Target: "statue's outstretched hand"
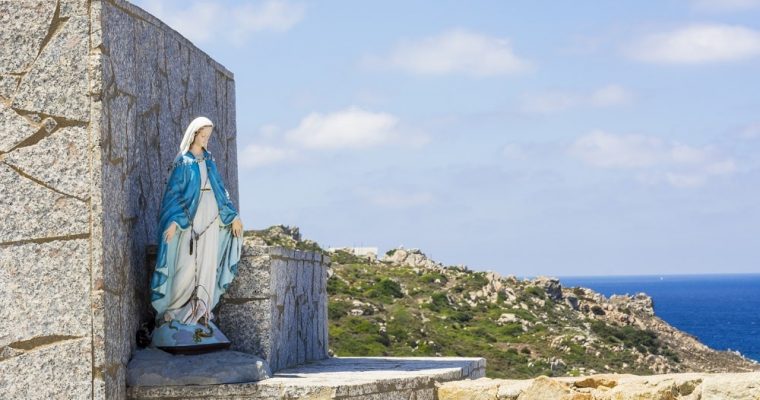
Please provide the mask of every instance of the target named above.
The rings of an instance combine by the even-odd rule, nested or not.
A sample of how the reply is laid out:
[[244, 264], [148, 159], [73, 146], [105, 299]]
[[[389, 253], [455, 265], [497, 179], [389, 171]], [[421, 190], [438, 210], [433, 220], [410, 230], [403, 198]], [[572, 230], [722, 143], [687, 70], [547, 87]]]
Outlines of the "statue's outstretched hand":
[[241, 221], [240, 218], [236, 218], [232, 223], [232, 232], [235, 237], [240, 237], [242, 234], [243, 230], [243, 226]]
[[173, 222], [169, 226], [164, 233], [164, 238], [165, 242], [170, 242], [176, 232], [177, 224]]

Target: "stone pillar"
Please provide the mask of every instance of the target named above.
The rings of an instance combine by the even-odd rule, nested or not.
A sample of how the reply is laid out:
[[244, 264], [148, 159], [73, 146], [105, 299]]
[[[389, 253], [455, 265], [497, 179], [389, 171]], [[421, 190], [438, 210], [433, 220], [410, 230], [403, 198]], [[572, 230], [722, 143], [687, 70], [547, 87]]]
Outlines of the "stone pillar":
[[136, 332], [141, 322], [150, 319], [149, 279], [153, 266], [146, 261], [146, 247], [157, 242], [158, 209], [170, 165], [188, 123], [199, 114], [209, 117], [216, 125], [209, 145], [235, 205], [239, 207], [236, 162], [235, 96], [233, 74], [155, 17], [124, 0], [0, 0], [0, 187], [0, 342], [0, 398], [125, 398], [125, 368], [135, 346]]
[[232, 342], [232, 349], [257, 355], [268, 362], [273, 372], [281, 369], [298, 365], [306, 362], [328, 358], [327, 273], [330, 257], [319, 252], [286, 249], [281, 247], [257, 246], [245, 241], [238, 274], [227, 293], [221, 298], [218, 313], [220, 328]]

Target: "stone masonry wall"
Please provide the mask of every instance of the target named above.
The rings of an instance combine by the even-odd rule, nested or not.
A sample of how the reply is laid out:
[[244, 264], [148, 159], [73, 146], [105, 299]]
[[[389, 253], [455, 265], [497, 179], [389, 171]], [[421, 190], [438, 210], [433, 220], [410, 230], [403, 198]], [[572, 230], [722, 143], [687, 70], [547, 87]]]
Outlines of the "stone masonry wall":
[[157, 213], [169, 167], [188, 122], [198, 115], [205, 115], [217, 124], [208, 149], [213, 153], [234, 203], [238, 205], [233, 74], [159, 20], [124, 0], [0, 0], [0, 194], [0, 298], [5, 306], [0, 309], [0, 398], [125, 398], [125, 367], [135, 346], [135, 333], [141, 321], [150, 319], [148, 280], [153, 267], [146, 262], [146, 246], [157, 242]]
[[4, 307], [0, 307], [0, 398], [53, 398], [69, 392], [71, 398], [91, 397], [93, 358], [91, 276], [92, 267], [91, 204], [95, 190], [89, 152], [96, 134], [91, 129], [88, 59], [90, 53], [88, 4], [86, 0], [38, 1], [16, 1], [2, 0], [0, 4], [0, 142], [0, 299]]
[[232, 349], [258, 355], [267, 360], [273, 371], [328, 357], [327, 274], [330, 258], [318, 252], [285, 249], [281, 247], [255, 246], [245, 241], [237, 275], [230, 288], [220, 301], [218, 316], [221, 330], [232, 340]]

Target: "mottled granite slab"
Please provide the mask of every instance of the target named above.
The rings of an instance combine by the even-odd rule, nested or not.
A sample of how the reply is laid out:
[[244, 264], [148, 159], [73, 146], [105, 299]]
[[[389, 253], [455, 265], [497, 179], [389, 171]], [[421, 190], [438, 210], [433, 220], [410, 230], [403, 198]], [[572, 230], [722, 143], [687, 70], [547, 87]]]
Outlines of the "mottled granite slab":
[[169, 398], [198, 399], [312, 399], [428, 399], [433, 400], [437, 382], [479, 378], [485, 375], [486, 360], [481, 358], [437, 357], [333, 357], [276, 372], [273, 378], [253, 383], [197, 386], [129, 387], [127, 393], [130, 399], [162, 399]]
[[273, 377], [268, 364], [260, 358], [249, 354], [226, 350], [193, 355], [174, 355], [156, 348], [144, 348], [135, 352], [127, 367], [127, 386], [165, 386], [188, 385], [203, 385], [252, 382]]

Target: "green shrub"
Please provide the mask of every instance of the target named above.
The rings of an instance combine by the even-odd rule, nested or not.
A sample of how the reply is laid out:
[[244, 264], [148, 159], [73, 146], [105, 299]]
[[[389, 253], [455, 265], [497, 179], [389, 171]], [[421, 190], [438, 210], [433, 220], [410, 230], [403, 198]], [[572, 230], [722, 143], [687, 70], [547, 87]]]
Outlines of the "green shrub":
[[382, 278], [368, 290], [367, 294], [369, 297], [381, 299], [399, 298], [403, 298], [403, 294], [402, 289], [399, 283], [391, 279], [387, 278]]
[[437, 312], [450, 307], [450, 305], [446, 293], [442, 292], [436, 292], [431, 295], [431, 303], [427, 304], [427, 308], [433, 311]]
[[471, 312], [463, 311], [458, 311], [451, 314], [450, 317], [452, 320], [464, 323], [473, 319], [473, 316]]
[[343, 281], [334, 275], [327, 280], [327, 293], [332, 296], [340, 294], [347, 294], [351, 293], [349, 286]]
[[632, 326], [620, 326], [608, 325], [601, 321], [593, 321], [591, 324], [591, 330], [604, 339], [609, 342], [617, 343], [621, 343], [630, 348], [636, 348], [639, 352], [644, 353], [659, 354], [662, 344], [657, 337], [656, 333], [650, 330], [646, 330], [638, 329]]
[[328, 301], [328, 314], [329, 318], [335, 320], [339, 319], [344, 316], [346, 316], [351, 306], [350, 304], [344, 301]]
[[503, 325], [501, 329], [501, 333], [507, 336], [515, 337], [520, 335], [524, 333], [521, 323], [517, 322], [511, 322]]
[[529, 294], [539, 298], [544, 299], [546, 298], [546, 294], [543, 288], [542, 288], [535, 286], [527, 286], [524, 290], [525, 290], [525, 292]]
[[446, 276], [440, 273], [436, 272], [427, 272], [429, 273], [425, 273], [419, 277], [419, 281], [423, 283], [434, 283], [436, 279], [440, 279], [441, 283], [446, 283], [448, 280]]

